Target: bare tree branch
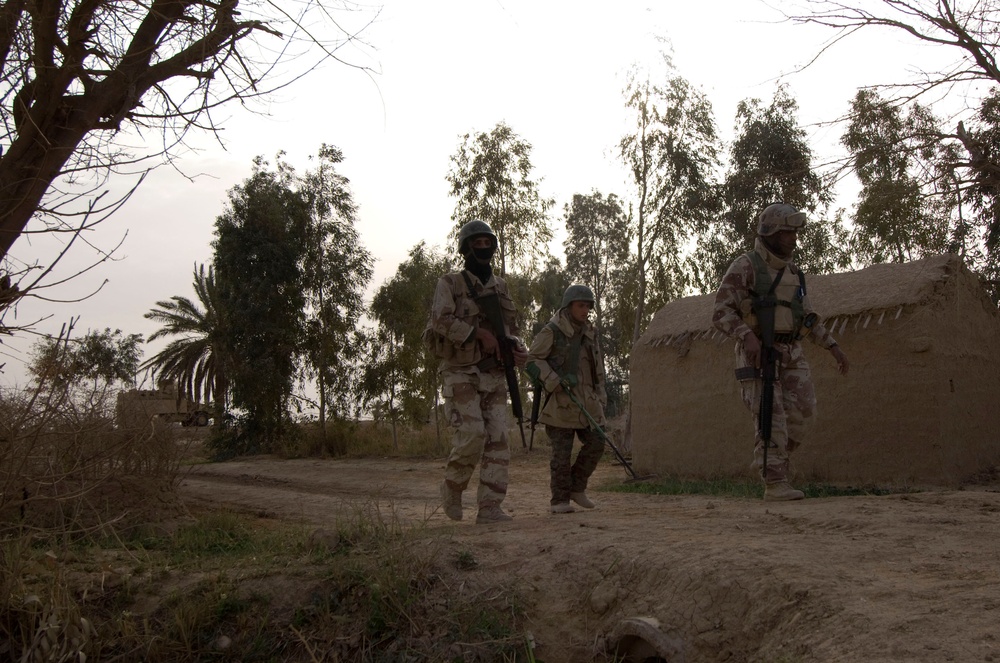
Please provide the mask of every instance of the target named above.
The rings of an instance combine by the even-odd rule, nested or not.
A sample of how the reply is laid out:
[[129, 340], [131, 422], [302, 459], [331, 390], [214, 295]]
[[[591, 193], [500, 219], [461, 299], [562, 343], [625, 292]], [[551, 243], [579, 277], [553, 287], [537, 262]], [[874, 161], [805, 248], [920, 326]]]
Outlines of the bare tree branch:
[[[234, 0], [52, 0], [43, 2], [8, 0], [0, 8], [0, 261], [6, 262], [11, 246], [41, 210], [56, 216], [66, 212], [68, 200], [57, 184], [68, 176], [91, 173], [102, 179], [123, 165], [159, 158], [169, 161], [189, 129], [219, 130], [211, 112], [230, 101], [244, 102], [280, 89], [305, 74], [285, 71], [277, 67], [311, 51], [317, 54], [304, 68], [307, 73], [328, 58], [346, 63], [334, 54], [344, 45], [361, 43], [358, 34], [333, 20], [333, 14], [354, 8], [347, 0], [308, 0], [299, 4], [277, 1], [249, 4]], [[163, 134], [163, 147], [134, 154], [126, 141], [130, 133], [152, 127]], [[282, 45], [278, 49], [263, 48], [270, 39]], [[352, 64], [368, 74], [367, 67]], [[63, 202], [50, 204], [51, 197]]]

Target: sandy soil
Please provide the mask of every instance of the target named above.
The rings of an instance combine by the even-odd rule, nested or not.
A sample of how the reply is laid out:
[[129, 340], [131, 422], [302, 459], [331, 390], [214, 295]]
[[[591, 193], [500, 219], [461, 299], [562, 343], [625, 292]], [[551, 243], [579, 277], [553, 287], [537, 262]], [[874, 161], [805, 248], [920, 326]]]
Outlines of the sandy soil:
[[[1000, 485], [981, 485], [958, 491], [928, 491], [906, 495], [817, 499], [777, 504], [746, 499], [652, 496], [604, 492], [600, 488], [626, 480], [624, 468], [607, 462], [599, 467], [590, 487], [598, 509], [559, 516], [548, 513], [547, 449], [515, 453], [506, 507], [515, 518], [511, 523], [477, 526], [470, 507], [461, 523], [450, 522], [436, 507], [444, 459], [282, 460], [266, 457], [191, 467], [181, 483], [180, 494], [193, 504], [216, 504], [258, 515], [331, 527], [338, 516], [372, 501], [424, 527], [440, 529], [455, 550], [470, 551], [480, 564], [474, 572], [516, 580], [525, 597], [538, 659], [550, 663], [589, 661], [609, 643], [633, 642], [634, 660], [642, 660], [643, 642], [652, 643], [660, 660], [805, 662], [810, 661], [1000, 661]], [[620, 637], [634, 628], [645, 629], [638, 640]]]

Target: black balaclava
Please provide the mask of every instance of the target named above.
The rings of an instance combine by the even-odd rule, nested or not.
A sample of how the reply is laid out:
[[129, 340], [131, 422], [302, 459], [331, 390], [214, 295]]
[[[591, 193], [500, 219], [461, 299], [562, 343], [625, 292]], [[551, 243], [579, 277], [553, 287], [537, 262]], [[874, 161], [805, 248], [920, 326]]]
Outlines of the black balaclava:
[[492, 247], [484, 249], [471, 249], [466, 251], [465, 256], [465, 269], [472, 273], [484, 284], [489, 280], [492, 275], [492, 268], [490, 262], [496, 250], [495, 241]]
[[774, 240], [777, 234], [773, 234], [768, 236], [760, 236], [761, 241], [770, 252], [775, 256], [784, 261], [791, 260], [791, 256], [785, 256], [781, 254], [776, 242]]

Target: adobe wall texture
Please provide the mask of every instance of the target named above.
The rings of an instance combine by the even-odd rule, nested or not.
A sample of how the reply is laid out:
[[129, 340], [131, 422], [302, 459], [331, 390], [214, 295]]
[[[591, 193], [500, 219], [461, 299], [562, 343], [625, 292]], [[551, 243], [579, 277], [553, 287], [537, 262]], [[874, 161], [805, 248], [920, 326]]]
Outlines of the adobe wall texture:
[[[809, 278], [810, 297], [828, 325], [836, 326], [836, 335], [852, 363], [849, 376], [840, 376], [830, 353], [804, 341], [817, 390], [818, 410], [803, 447], [792, 458], [793, 480], [843, 484], [905, 486], [936, 485], [954, 486], [1000, 465], [1000, 317], [975, 280], [954, 256], [940, 256], [902, 265], [881, 265], [857, 272]], [[640, 474], [674, 475], [692, 478], [756, 476], [751, 468], [753, 431], [750, 414], [741, 403], [734, 373], [733, 341], [713, 331], [710, 320], [714, 294], [674, 301], [659, 311], [633, 352], [631, 378], [633, 418], [633, 464]]]

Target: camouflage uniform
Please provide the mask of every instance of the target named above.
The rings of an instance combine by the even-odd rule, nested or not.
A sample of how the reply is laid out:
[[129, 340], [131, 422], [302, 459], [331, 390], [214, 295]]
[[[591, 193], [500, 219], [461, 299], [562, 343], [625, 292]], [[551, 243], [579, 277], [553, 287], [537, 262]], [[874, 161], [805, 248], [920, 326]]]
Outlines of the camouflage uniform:
[[484, 285], [473, 273], [466, 271], [446, 274], [437, 283], [429, 327], [451, 346], [438, 367], [442, 377], [445, 413], [454, 432], [451, 452], [446, 465], [445, 482], [452, 490], [461, 492], [467, 488], [477, 463], [481, 461], [477, 501], [480, 510], [498, 507], [507, 493], [510, 453], [507, 435], [507, 389], [503, 367], [497, 364], [481, 369], [478, 365], [484, 358], [475, 336], [476, 329], [481, 326], [489, 327], [485, 314], [470, 294], [463, 273], [469, 277], [476, 295], [498, 293], [508, 336], [517, 334], [514, 304], [509, 295], [506, 281], [493, 274]]
[[[779, 305], [775, 310], [775, 348], [779, 354], [776, 371], [771, 437], [767, 458], [767, 469], [761, 473], [767, 484], [787, 481], [790, 454], [802, 443], [806, 421], [816, 414], [816, 398], [808, 364], [798, 337], [800, 330], [795, 329], [791, 309]], [[761, 337], [750, 305], [756, 272], [748, 253], [735, 260], [726, 273], [716, 296], [713, 317], [714, 326], [738, 341], [735, 348], [738, 368], [750, 366], [742, 342], [750, 331]], [[800, 287], [799, 270], [791, 261], [780, 259], [757, 237], [754, 250], [765, 262], [772, 282], [781, 268], [786, 268], [775, 292], [778, 300], [791, 301]], [[752, 413], [755, 431], [754, 466], [762, 470], [763, 452], [759, 416], [762, 381], [758, 379], [741, 380], [742, 400]], [[837, 345], [830, 332], [817, 320], [807, 338], [826, 350]], [[807, 294], [802, 301], [804, 314], [813, 313]]]
[[[575, 373], [577, 385], [573, 387], [573, 394], [597, 423], [602, 427], [606, 424], [604, 411], [607, 401], [605, 386], [606, 379], [602, 356], [593, 325], [588, 322], [580, 331], [582, 337], [577, 366], [559, 366], [567, 357], [555, 357], [557, 334], [563, 336], [558, 345], [566, 350], [577, 330], [565, 307], [536, 335], [530, 348], [526, 366], [529, 374], [537, 374], [546, 392], [546, 403], [539, 416], [539, 421], [545, 424], [552, 448], [550, 467], [551, 505], [568, 503], [572, 494], [584, 493], [589, 479], [603, 454], [603, 439], [591, 427], [587, 418], [559, 384], [566, 373]], [[571, 463], [574, 435], [580, 438], [582, 445], [575, 461]]]

